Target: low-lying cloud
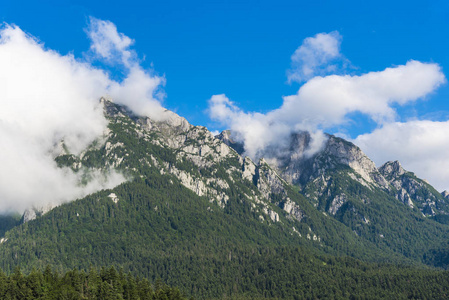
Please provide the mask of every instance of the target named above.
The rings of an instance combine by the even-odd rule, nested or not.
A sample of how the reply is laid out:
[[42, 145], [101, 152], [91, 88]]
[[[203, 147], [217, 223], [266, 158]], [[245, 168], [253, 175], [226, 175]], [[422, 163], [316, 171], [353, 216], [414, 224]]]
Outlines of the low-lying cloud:
[[[21, 30], [18, 26], [5, 24], [0, 29], [0, 141], [0, 212], [11, 211], [22, 211], [33, 206], [42, 207], [50, 203], [54, 205], [80, 197], [99, 189], [112, 187], [124, 181], [124, 177], [111, 171], [108, 176], [97, 174], [90, 183], [84, 186], [79, 186], [80, 178], [70, 170], [57, 168], [53, 157], [58, 153], [59, 145], [62, 140], [71, 153], [78, 154], [102, 134], [108, 125], [99, 102], [100, 96], [109, 95], [118, 102], [127, 105], [138, 115], [159, 116], [163, 109], [157, 94], [165, 79], [152, 75], [138, 64], [137, 55], [130, 49], [131, 39], [117, 32], [116, 27], [110, 22], [91, 18], [88, 33], [92, 40], [91, 57], [86, 60], [76, 59], [72, 54], [62, 55], [57, 52], [47, 48], [37, 39]], [[113, 62], [113, 56], [122, 57], [120, 63], [125, 71], [124, 80], [120, 82], [112, 80], [104, 70], [92, 66], [89, 62], [94, 56]]]
[[234, 132], [236, 138], [245, 144], [246, 154], [253, 158], [263, 155], [265, 148], [271, 144], [280, 145], [284, 143], [291, 132], [306, 130], [315, 135], [324, 130], [340, 125], [344, 125], [350, 121], [350, 114], [356, 112], [365, 114], [380, 125], [395, 120], [396, 114], [394, 105], [403, 105], [414, 101], [427, 95], [432, 92], [446, 80], [438, 64], [423, 63], [416, 61], [410, 61], [404, 65], [385, 69], [384, 71], [368, 73], [360, 76], [340, 75], [332, 75], [324, 77], [315, 77], [307, 82], [299, 89], [297, 94], [284, 97], [282, 106], [265, 114], [250, 112], [244, 112], [240, 109], [224, 95], [214, 95], [209, 101], [209, 113], [211, 118], [226, 126]]

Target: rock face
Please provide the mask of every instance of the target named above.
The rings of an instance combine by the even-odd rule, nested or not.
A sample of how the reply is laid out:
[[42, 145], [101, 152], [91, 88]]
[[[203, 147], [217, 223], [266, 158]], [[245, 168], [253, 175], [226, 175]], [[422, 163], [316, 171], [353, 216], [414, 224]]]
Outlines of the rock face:
[[[134, 170], [129, 167], [131, 161], [138, 160], [141, 166], [157, 171], [161, 176], [170, 176], [170, 182], [177, 181], [191, 191], [224, 209], [226, 208], [230, 200], [248, 202], [252, 210], [262, 222], [300, 222], [306, 214], [289, 195], [284, 186], [289, 185], [263, 160], [256, 165], [250, 158], [239, 155], [244, 151], [243, 145], [234, 141], [229, 131], [225, 131], [215, 138], [204, 126], [193, 126], [183, 118], [168, 110], [157, 120], [136, 116], [124, 107], [103, 98], [101, 102], [105, 115], [109, 122], [109, 130], [102, 139], [102, 144], [87, 150], [77, 157], [67, 153], [60, 154], [65, 158], [59, 160], [71, 162], [67, 166], [77, 171], [90, 166], [94, 160], [96, 168], [105, 169], [112, 168], [134, 176], [141, 176], [137, 173], [133, 175]], [[108, 197], [116, 204], [121, 201], [113, 192]], [[98, 156], [102, 159], [95, 161]], [[34, 217], [30, 211], [30, 217]]]
[[332, 137], [331, 135], [323, 153], [326, 156], [332, 157], [336, 160], [338, 164], [346, 165], [360, 175], [362, 179], [366, 182], [382, 188], [387, 188], [387, 183], [377, 169], [374, 163], [355, 145], [340, 138]]
[[244, 145], [241, 143], [234, 140], [231, 136], [231, 131], [229, 130], [224, 130], [219, 134], [215, 137], [220, 140], [225, 144], [234, 149], [238, 154], [242, 155], [244, 152]]
[[444, 195], [439, 193], [431, 187], [428, 183], [423, 180], [418, 178], [411, 172], [404, 170], [398, 161], [389, 161], [379, 168], [380, 173], [384, 176], [391, 186], [396, 198], [412, 208], [415, 206], [426, 216], [432, 216], [438, 214], [449, 214], [447, 199]]
[[397, 161], [392, 162], [390, 161], [381, 166], [379, 170], [383, 176], [384, 176], [397, 192], [395, 195], [396, 198], [413, 209], [414, 205], [412, 199], [409, 192], [413, 192], [412, 189], [407, 189], [404, 187], [410, 187], [410, 181], [408, 182], [409, 184], [403, 184], [405, 183], [402, 177], [406, 172], [402, 167], [400, 163]]
[[46, 205], [39, 207], [34, 207], [30, 209], [25, 210], [25, 211], [22, 217], [22, 222], [25, 223], [35, 219], [38, 217], [43, 215], [48, 212], [55, 207], [57, 206], [50, 203]]
[[312, 141], [311, 135], [307, 132], [300, 132], [291, 135], [290, 139], [290, 143], [287, 151], [280, 151], [273, 161], [276, 163], [275, 167], [279, 170], [280, 174], [287, 182], [302, 186], [306, 185], [310, 182], [323, 175], [330, 170], [348, 167], [354, 172], [359, 175], [357, 180], [366, 185], [373, 185], [381, 188], [388, 189], [388, 183], [379, 172], [373, 162], [355, 145], [345, 140], [331, 135], [327, 135], [327, 139], [322, 148], [322, 149], [312, 155], [308, 154]]
[[388, 162], [387, 162], [379, 168], [379, 170], [383, 176], [389, 180], [393, 179], [394, 178], [398, 178], [406, 173], [406, 172], [402, 167], [399, 161], [390, 161]]
[[[399, 162], [388, 162], [378, 169], [373, 162], [357, 146], [345, 140], [328, 134], [327, 139], [320, 150], [311, 154], [310, 150], [314, 138], [307, 132], [299, 132], [291, 135], [290, 140], [287, 147], [276, 149], [276, 151], [267, 151], [267, 160], [263, 160], [284, 180], [289, 183], [300, 187], [303, 194], [307, 196], [314, 206], [333, 215], [337, 215], [340, 209], [347, 209], [348, 205], [352, 207], [351, 201], [358, 201], [368, 206], [372, 196], [367, 192], [354, 194], [354, 185], [361, 185], [373, 193], [384, 196], [391, 195], [412, 209], [416, 207], [426, 216], [438, 214], [447, 214], [449, 210], [448, 202], [445, 197], [449, 197], [449, 191], [444, 196], [435, 191], [429, 184], [403, 169]], [[218, 136], [218, 137], [229, 144], [231, 134], [227, 131]]]
[[[270, 164], [286, 182], [298, 186], [304, 194], [318, 209], [325, 211], [332, 215], [336, 215], [345, 205], [352, 196], [352, 192], [347, 190], [350, 182], [355, 182], [371, 190], [378, 189], [382, 191], [390, 191], [390, 185], [376, 167], [374, 163], [355, 145], [338, 137], [327, 135], [322, 147], [318, 152], [311, 153], [310, 149], [314, 138], [307, 132], [300, 132], [291, 135], [289, 144], [286, 149], [280, 149], [275, 156], [267, 160]], [[345, 186], [335, 180], [341, 177], [345, 177]], [[368, 197], [358, 197], [360, 201], [368, 203], [370, 201]]]

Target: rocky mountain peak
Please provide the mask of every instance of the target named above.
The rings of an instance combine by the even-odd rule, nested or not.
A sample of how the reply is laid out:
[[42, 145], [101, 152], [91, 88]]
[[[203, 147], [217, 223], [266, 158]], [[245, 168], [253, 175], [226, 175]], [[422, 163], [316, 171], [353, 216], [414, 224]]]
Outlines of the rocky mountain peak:
[[[410, 207], [418, 207], [426, 216], [442, 211], [442, 194], [435, 195], [424, 182], [402, 168], [398, 161], [388, 162], [378, 169], [372, 161], [354, 144], [341, 138], [330, 135], [317, 135], [304, 131], [292, 133], [287, 140], [267, 148], [257, 164], [248, 157], [244, 157], [244, 144], [238, 141], [230, 130], [226, 130], [214, 137], [205, 127], [190, 125], [187, 120], [168, 110], [164, 111], [162, 116], [155, 119], [137, 116], [126, 108], [103, 98], [101, 101], [107, 118], [128, 134], [133, 132], [138, 141], [146, 143], [146, 148], [155, 148], [150, 155], [136, 158], [142, 163], [160, 170], [161, 175], [170, 174], [179, 179], [180, 183], [202, 197], [208, 197], [222, 207], [226, 206], [230, 198], [227, 192], [232, 188], [238, 188], [234, 183], [243, 180], [248, 190], [240, 190], [246, 199], [256, 205], [255, 209], [262, 213], [261, 218], [274, 221], [280, 220], [274, 209], [283, 209], [294, 218], [298, 220], [303, 216], [299, 209], [291, 210], [292, 205], [284, 187], [293, 184], [317, 207], [335, 217], [340, 210], [344, 210], [348, 202], [357, 199], [365, 204], [370, 202], [369, 193], [388, 193]], [[112, 166], [126, 165], [128, 157], [132, 157], [132, 153], [124, 153], [124, 142], [111, 142], [105, 146], [106, 154]], [[353, 194], [361, 187], [354, 189], [358, 184], [362, 185], [365, 192]], [[116, 134], [110, 133], [108, 138], [114, 138]], [[166, 153], [163, 157], [159, 153]]]
[[375, 184], [385, 189], [388, 185], [386, 181], [377, 169], [373, 161], [364, 154], [361, 149], [352, 143], [340, 138], [334, 136], [330, 136], [327, 144], [323, 152], [323, 153], [332, 157], [340, 164], [348, 166], [360, 175], [366, 182]]
[[244, 152], [244, 147], [243, 143], [239, 142], [234, 139], [233, 140], [232, 134], [230, 130], [225, 130], [216, 136], [217, 139], [221, 141], [228, 146], [232, 148], [240, 155], [242, 155]]
[[399, 161], [395, 160], [397, 161], [389, 161], [387, 162], [379, 168], [379, 170], [384, 177], [388, 177], [388, 178], [401, 176], [402, 175], [406, 173], [406, 172], [402, 167]]
[[277, 159], [279, 172], [284, 179], [288, 182], [301, 185], [305, 185], [309, 182], [329, 172], [342, 167], [350, 167], [355, 173], [359, 174], [364, 185], [369, 184], [373, 184], [384, 189], [388, 189], [388, 183], [379, 172], [374, 163], [357, 146], [350, 142], [340, 138], [331, 135], [327, 135], [327, 141], [325, 141], [323, 147], [313, 153], [310, 152], [311, 145], [313, 137], [307, 132], [300, 132], [292, 134], [289, 148], [285, 151], [279, 151], [280, 155]]
[[415, 174], [404, 169], [398, 161], [390, 161], [387, 162], [379, 168], [379, 172], [384, 176], [389, 183], [396, 198], [405, 204], [412, 208], [416, 206], [423, 214], [423, 215], [430, 216], [437, 214], [447, 214], [449, 211], [448, 201], [449, 192], [439, 193], [424, 180], [415, 176]]
[[442, 192], [442, 196], [447, 199], [449, 199], [449, 191], [446, 190]]
[[176, 128], [181, 131], [188, 131], [192, 126], [186, 119], [173, 112], [169, 110], [165, 110], [162, 115], [161, 118], [162, 119], [161, 123], [166, 125], [172, 127]]
[[168, 131], [185, 132], [189, 130], [193, 127], [186, 119], [173, 112], [169, 110], [164, 110], [160, 116], [155, 120], [151, 118], [146, 117], [144, 118], [140, 118], [130, 110], [127, 107], [115, 104], [111, 99], [107, 98], [103, 97], [100, 99], [100, 103], [103, 107], [104, 111], [107, 116], [115, 118], [120, 117], [128, 117], [136, 121], [138, 120], [141, 124], [149, 130], [151, 130], [153, 126], [156, 126], [159, 130], [164, 131]]

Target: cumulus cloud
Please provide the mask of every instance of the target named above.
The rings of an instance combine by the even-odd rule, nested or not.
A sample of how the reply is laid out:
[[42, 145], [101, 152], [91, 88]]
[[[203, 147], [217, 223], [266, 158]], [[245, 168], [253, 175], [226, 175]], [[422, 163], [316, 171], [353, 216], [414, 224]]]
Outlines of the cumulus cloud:
[[321, 33], [317, 34], [313, 37], [309, 37], [304, 40], [301, 46], [299, 46], [291, 57], [292, 68], [287, 73], [289, 82], [295, 81], [298, 82], [302, 82], [311, 78], [317, 75], [323, 75], [333, 73], [349, 62], [347, 61], [340, 52], [340, 47], [342, 38], [338, 31], [334, 31], [329, 33]]
[[396, 114], [393, 104], [403, 105], [424, 97], [432, 92], [446, 81], [439, 65], [434, 63], [425, 63], [411, 60], [404, 65], [388, 68], [379, 72], [372, 72], [358, 76], [342, 75], [332, 75], [324, 77], [316, 77], [310, 80], [301, 87], [296, 95], [284, 97], [283, 105], [271, 113], [280, 118], [284, 119], [291, 123], [296, 123], [301, 127], [313, 127], [327, 128], [347, 122], [346, 116], [353, 112], [359, 112], [365, 114], [379, 124], [395, 120]]
[[[289, 141], [288, 136], [296, 129], [292, 125], [282, 119], [277, 119], [273, 113], [264, 114], [253, 112], [244, 112], [239, 108], [223, 94], [212, 96], [209, 102], [209, 114], [212, 119], [217, 121], [226, 126], [231, 130], [234, 139], [244, 143], [245, 149], [245, 154], [256, 160], [261, 157], [269, 158], [267, 156], [276, 156], [284, 149], [288, 146]], [[313, 150], [308, 154], [313, 154], [313, 152], [320, 148], [324, 140], [323, 135], [320, 131], [311, 131]]]
[[284, 97], [282, 106], [265, 114], [244, 112], [223, 95], [214, 95], [209, 102], [209, 113], [212, 119], [216, 120], [227, 126], [235, 132], [236, 138], [244, 142], [247, 155], [256, 158], [270, 145], [280, 145], [292, 131], [307, 130], [318, 136], [321, 131], [349, 122], [348, 115], [355, 112], [363, 113], [379, 124], [394, 120], [396, 115], [393, 105], [403, 105], [424, 97], [433, 91], [446, 80], [438, 64], [423, 63], [416, 61], [409, 61], [404, 65], [386, 69], [380, 72], [373, 72], [358, 76], [340, 75], [332, 75], [325, 77], [315, 77], [304, 84], [299, 90], [297, 94]]
[[209, 114], [212, 119], [218, 121], [226, 126], [231, 130], [234, 139], [238, 141], [244, 142], [246, 154], [255, 160], [263, 154], [262, 151], [264, 151], [276, 137], [276, 134], [280, 134], [285, 137], [289, 129], [284, 127], [282, 123], [272, 123], [266, 115], [258, 113], [246, 113], [239, 108], [223, 94], [212, 96], [209, 102]]
[[106, 177], [97, 173], [89, 184], [80, 187], [80, 178], [70, 170], [57, 168], [53, 158], [58, 152], [59, 144], [62, 140], [71, 153], [77, 154], [102, 135], [108, 124], [99, 105], [99, 98], [107, 94], [117, 98], [119, 102], [129, 106], [137, 115], [158, 115], [163, 108], [158, 100], [154, 96], [164, 79], [151, 75], [139, 66], [130, 47], [131, 40], [116, 30], [112, 23], [91, 18], [89, 35], [92, 39], [92, 50], [110, 61], [114, 55], [121, 58], [121, 63], [127, 71], [124, 81], [119, 82], [112, 80], [105, 71], [93, 67], [90, 63], [76, 59], [72, 54], [62, 55], [50, 49], [46, 49], [43, 44], [33, 37], [25, 33], [17, 26], [5, 24], [0, 29], [0, 141], [0, 208], [0, 212], [11, 210], [22, 211], [33, 206], [43, 206], [49, 203], [56, 204], [77, 198], [99, 189], [115, 186], [124, 180], [123, 176], [112, 172]]
[[162, 120], [164, 109], [161, 104], [165, 95], [159, 87], [165, 84], [165, 78], [151, 74], [146, 70], [141, 67], [137, 54], [129, 47], [133, 44], [133, 40], [123, 34], [118, 32], [116, 26], [112, 22], [98, 19], [91, 17], [87, 33], [91, 41], [91, 50], [94, 57], [109, 63], [122, 65], [127, 72], [126, 77], [122, 82], [109, 81], [108, 93], [114, 98], [114, 102], [128, 106], [132, 110], [139, 115], [145, 115], [157, 120]]
[[133, 63], [137, 58], [135, 52], [130, 49], [130, 47], [134, 42], [134, 41], [122, 33], [119, 33], [116, 26], [112, 22], [98, 19], [90, 16], [88, 29], [85, 31], [92, 42], [90, 47], [91, 51], [108, 62], [111, 63], [115, 63], [119, 62], [128, 67], [132, 67]]
[[427, 180], [436, 188], [441, 191], [445, 189], [449, 189], [449, 152], [446, 150], [449, 149], [449, 121], [443, 122], [437, 122], [425, 120], [416, 120], [407, 122], [395, 122], [387, 124], [369, 133], [358, 136], [353, 142], [355, 143], [379, 166], [387, 161], [395, 160], [399, 160], [405, 169], [412, 171], [419, 177]]

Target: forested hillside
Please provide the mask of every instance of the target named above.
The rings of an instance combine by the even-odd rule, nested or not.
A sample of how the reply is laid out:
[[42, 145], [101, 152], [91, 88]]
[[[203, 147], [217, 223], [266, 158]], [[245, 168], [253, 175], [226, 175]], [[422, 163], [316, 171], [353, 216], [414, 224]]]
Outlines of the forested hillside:
[[[55, 159], [60, 168], [68, 168], [83, 175], [87, 183], [93, 171], [108, 172], [113, 169], [125, 174], [127, 181], [112, 189], [104, 190], [54, 208], [25, 223], [20, 223], [17, 216], [1, 219], [4, 234], [0, 244], [0, 267], [14, 279], [18, 265], [29, 278], [50, 266], [64, 278], [71, 276], [89, 278], [84, 272], [99, 268], [112, 268], [155, 282], [159, 279], [195, 298], [253, 297], [274, 298], [423, 298], [444, 298], [449, 288], [448, 272], [431, 268], [448, 266], [446, 251], [449, 226], [423, 214], [420, 206], [411, 207], [395, 198], [397, 189], [386, 181], [368, 181], [379, 171], [372, 169], [369, 177], [363, 177], [340, 157], [320, 153], [311, 165], [320, 165], [307, 175], [308, 181], [289, 182], [286, 172], [262, 159], [257, 163], [245, 158], [200, 126], [193, 126], [169, 111], [167, 121], [159, 122], [133, 115], [127, 109], [102, 99], [109, 122], [108, 132], [78, 156], [64, 149]], [[336, 140], [337, 144], [355, 152], [352, 144]], [[119, 283], [118, 292], [125, 288], [125, 283]], [[93, 299], [84, 294], [80, 299]], [[124, 294], [122, 299], [135, 299]], [[365, 157], [356, 153], [364, 161]]]

